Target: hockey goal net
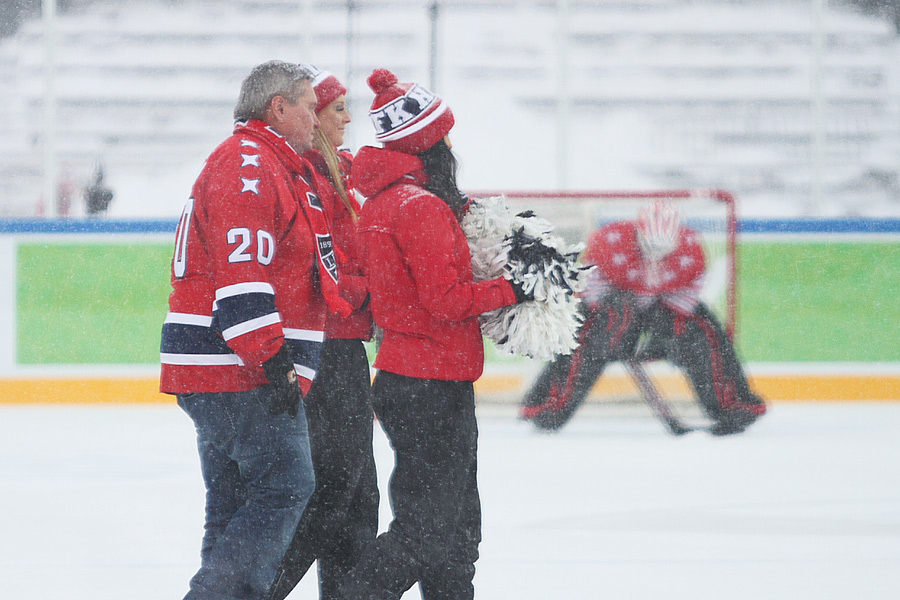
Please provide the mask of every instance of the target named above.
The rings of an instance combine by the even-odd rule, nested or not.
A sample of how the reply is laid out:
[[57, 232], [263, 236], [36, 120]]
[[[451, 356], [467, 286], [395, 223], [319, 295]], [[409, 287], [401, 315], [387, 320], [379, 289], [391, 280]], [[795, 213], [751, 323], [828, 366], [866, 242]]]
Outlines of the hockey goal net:
[[[569, 243], [586, 242], [590, 233], [610, 222], [636, 219], [640, 209], [658, 199], [668, 199], [678, 207], [683, 224], [698, 232], [703, 242], [707, 268], [701, 299], [716, 313], [729, 335], [736, 336], [738, 323], [737, 306], [738, 284], [737, 257], [737, 209], [735, 197], [727, 191], [712, 189], [678, 190], [616, 191], [480, 191], [469, 193], [473, 198], [503, 196], [513, 212], [530, 210], [554, 224], [554, 231]], [[489, 350], [484, 376], [478, 388], [480, 399], [508, 402], [520, 399], [543, 364], [525, 359], [516, 362]], [[639, 392], [623, 365], [611, 365], [595, 387], [588, 401], [614, 403], [639, 401]], [[693, 396], [685, 378], [673, 367], [661, 360], [645, 366], [665, 400], [689, 402]]]

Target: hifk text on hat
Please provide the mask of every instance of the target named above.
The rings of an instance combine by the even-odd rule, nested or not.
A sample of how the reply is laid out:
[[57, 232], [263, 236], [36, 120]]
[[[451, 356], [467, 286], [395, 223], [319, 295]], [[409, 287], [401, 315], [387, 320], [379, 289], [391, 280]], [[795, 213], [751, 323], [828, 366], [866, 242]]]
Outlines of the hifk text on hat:
[[376, 95], [369, 112], [376, 132], [376, 139], [383, 144], [386, 149], [411, 154], [419, 154], [432, 147], [447, 135], [455, 122], [452, 112], [444, 100], [419, 84], [411, 83], [398, 83], [397, 77], [387, 69], [375, 69], [366, 82]]

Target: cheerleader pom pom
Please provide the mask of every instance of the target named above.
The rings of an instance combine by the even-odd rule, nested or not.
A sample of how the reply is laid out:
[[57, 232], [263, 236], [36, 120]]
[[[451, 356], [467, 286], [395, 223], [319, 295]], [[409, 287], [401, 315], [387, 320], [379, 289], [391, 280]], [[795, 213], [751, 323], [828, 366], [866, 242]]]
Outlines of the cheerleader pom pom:
[[461, 224], [469, 242], [475, 280], [484, 280], [503, 277], [520, 284], [525, 292], [534, 296], [534, 300], [493, 311], [480, 316], [482, 331], [501, 351], [542, 360], [551, 360], [555, 355], [571, 353], [577, 344], [577, 334], [583, 320], [578, 308], [580, 302], [576, 294], [584, 289], [588, 269], [578, 264], [578, 256], [584, 244], [569, 245], [552, 233], [553, 225], [529, 211], [513, 215], [502, 196], [473, 200]]
[[462, 220], [461, 225], [469, 244], [475, 280], [488, 280], [504, 276], [507, 248], [503, 247], [504, 238], [513, 230], [513, 216], [501, 196], [470, 201], [468, 210]]

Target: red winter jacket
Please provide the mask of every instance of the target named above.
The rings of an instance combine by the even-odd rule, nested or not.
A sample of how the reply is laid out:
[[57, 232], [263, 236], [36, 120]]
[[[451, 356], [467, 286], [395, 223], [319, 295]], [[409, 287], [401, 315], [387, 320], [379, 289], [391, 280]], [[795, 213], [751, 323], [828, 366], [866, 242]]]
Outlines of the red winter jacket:
[[[355, 339], [370, 340], [373, 333], [373, 324], [371, 312], [366, 301], [368, 297], [368, 286], [363, 272], [361, 250], [357, 228], [357, 222], [332, 185], [330, 199], [324, 202], [331, 220], [331, 232], [340, 257], [338, 266], [340, 294], [355, 309], [347, 318], [330, 312], [326, 321], [325, 336], [330, 339]], [[345, 176], [344, 182], [350, 200], [358, 216], [360, 212], [360, 207], [353, 195], [347, 180], [352, 165], [353, 157], [349, 152], [342, 151], [338, 153], [341, 171]], [[330, 176], [324, 157], [316, 150], [310, 150], [303, 155], [321, 175], [330, 182]]]
[[416, 156], [365, 146], [358, 153], [351, 172], [351, 184], [366, 197], [359, 224], [374, 320], [384, 331], [374, 366], [380, 370], [417, 378], [473, 382], [482, 374], [484, 358], [483, 341], [477, 315], [515, 303], [515, 292], [504, 278], [474, 283], [468, 244], [457, 219], [444, 201], [423, 188], [424, 174], [421, 161]]

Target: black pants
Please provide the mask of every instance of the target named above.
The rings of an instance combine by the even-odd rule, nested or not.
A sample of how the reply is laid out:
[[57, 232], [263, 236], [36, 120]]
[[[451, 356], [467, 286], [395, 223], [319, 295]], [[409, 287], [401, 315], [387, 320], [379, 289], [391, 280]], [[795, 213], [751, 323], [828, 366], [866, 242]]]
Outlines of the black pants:
[[[522, 401], [524, 415], [542, 429], [558, 429], [567, 422], [582, 403], [609, 362], [631, 358], [638, 352], [641, 359], [666, 359], [685, 371], [705, 413], [718, 423], [743, 420], [764, 413], [764, 402], [751, 392], [733, 345], [713, 314], [705, 305], [699, 304], [691, 315], [681, 315], [658, 303], [639, 311], [634, 295], [626, 292], [614, 292], [605, 298], [597, 308], [589, 312], [579, 335], [578, 347], [569, 355], [560, 356], [545, 366]], [[643, 334], [649, 341], [646, 346], [638, 349], [638, 341]]]
[[291, 592], [313, 563], [318, 560], [320, 599], [327, 600], [337, 598], [337, 586], [357, 561], [377, 533], [379, 495], [372, 444], [374, 420], [371, 398], [369, 367], [365, 348], [361, 340], [326, 339], [323, 346], [319, 370], [304, 401], [316, 480], [316, 488], [299, 523], [269, 593], [269, 600], [283, 600]]
[[389, 528], [370, 545], [342, 588], [345, 600], [394, 600], [419, 581], [423, 600], [465, 600], [474, 598], [473, 580], [481, 535], [481, 512], [477, 481], [477, 429], [473, 383], [410, 378], [381, 371], [374, 382], [375, 410], [395, 452], [395, 466], [390, 483], [390, 494], [394, 518]]

